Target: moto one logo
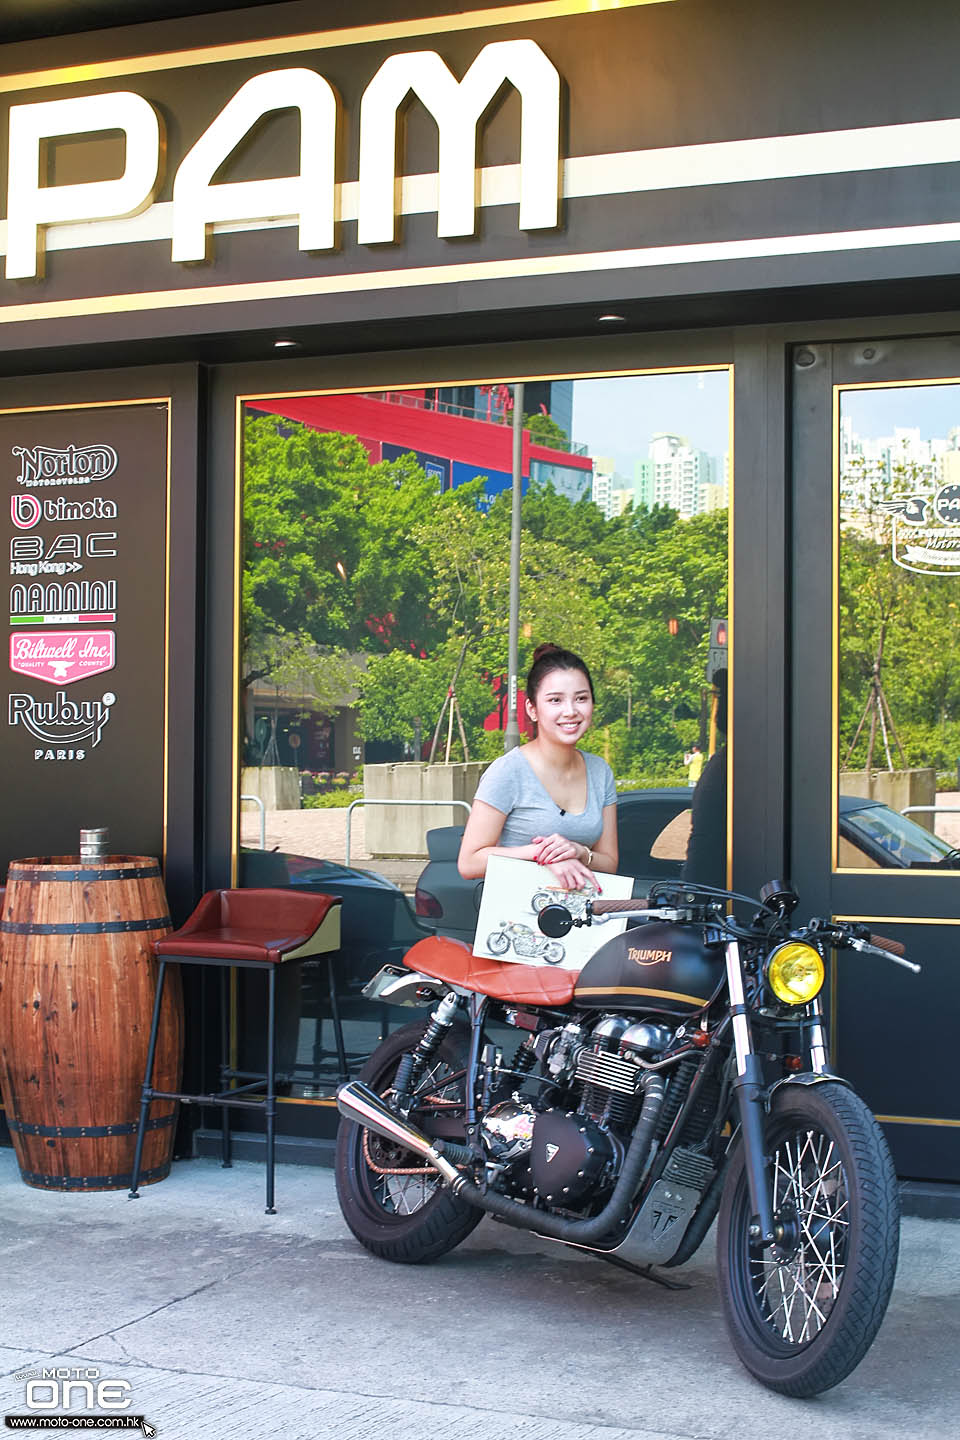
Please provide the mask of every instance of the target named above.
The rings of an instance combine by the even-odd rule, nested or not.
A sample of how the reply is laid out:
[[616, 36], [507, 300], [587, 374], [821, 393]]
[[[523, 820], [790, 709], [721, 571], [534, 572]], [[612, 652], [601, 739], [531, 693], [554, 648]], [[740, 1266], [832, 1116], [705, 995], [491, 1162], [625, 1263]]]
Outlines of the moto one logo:
[[95, 480], [101, 481], [113, 474], [118, 465], [118, 454], [114, 448], [103, 443], [80, 447], [71, 444], [62, 449], [43, 446], [32, 447], [13, 446], [11, 454], [20, 458], [21, 468], [16, 478], [17, 483], [29, 487], [69, 484], [88, 484]]
[[[364, 91], [359, 108], [359, 241], [368, 245], [396, 240], [398, 116], [411, 91], [435, 118], [439, 131], [438, 233], [443, 237], [467, 236], [475, 232], [477, 193], [477, 137], [479, 124], [504, 84], [512, 84], [521, 96], [519, 228], [551, 228], [558, 224], [560, 189], [560, 76], [535, 41], [520, 39], [487, 44], [459, 82], [438, 53], [431, 51], [394, 55], [385, 60]], [[186, 262], [206, 259], [208, 230], [213, 223], [296, 217], [300, 250], [321, 251], [335, 249], [337, 212], [336, 160], [342, 126], [338, 96], [328, 81], [316, 71], [297, 67], [259, 74], [244, 83], [185, 156], [173, 181], [172, 261]], [[44, 233], [48, 225], [125, 218], [149, 208], [159, 187], [165, 147], [160, 116], [147, 99], [129, 90], [14, 106], [10, 108], [6, 277], [30, 279], [42, 271]], [[213, 184], [214, 176], [266, 115], [291, 108], [299, 112], [300, 142], [297, 173], [281, 177]], [[54, 137], [94, 134], [120, 130], [125, 142], [124, 173], [115, 179], [60, 185], [42, 185], [44, 146]]]

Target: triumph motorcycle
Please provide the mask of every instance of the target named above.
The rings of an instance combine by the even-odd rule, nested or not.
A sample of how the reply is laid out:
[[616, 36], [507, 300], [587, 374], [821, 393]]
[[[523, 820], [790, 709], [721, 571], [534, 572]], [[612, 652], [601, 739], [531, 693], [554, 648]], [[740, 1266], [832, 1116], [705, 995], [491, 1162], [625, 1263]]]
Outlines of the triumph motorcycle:
[[[821, 919], [793, 928], [797, 896], [786, 882], [770, 882], [756, 900], [713, 888], [659, 883], [647, 900], [593, 900], [576, 916], [559, 904], [544, 907], [538, 922], [554, 940], [602, 916], [628, 916], [634, 923], [595, 952], [580, 973], [476, 957], [465, 944], [442, 937], [423, 939], [406, 954], [404, 967], [386, 966], [365, 988], [370, 999], [420, 1007], [437, 1001], [430, 1017], [391, 1033], [355, 1080], [340, 1087], [336, 1181], [343, 1218], [362, 1245], [381, 1258], [404, 1263], [430, 1262], [462, 1242], [485, 1214], [655, 1279], [694, 1256], [716, 1217], [719, 1287], [731, 1342], [748, 1371], [776, 1392], [810, 1397], [842, 1381], [862, 1359], [879, 1329], [893, 1285], [899, 1242], [899, 1190], [885, 1138], [867, 1106], [830, 1066], [821, 998], [828, 952], [853, 951], [918, 971], [899, 946], [860, 925]], [[490, 1029], [511, 1037], [506, 1051], [490, 1039]]]

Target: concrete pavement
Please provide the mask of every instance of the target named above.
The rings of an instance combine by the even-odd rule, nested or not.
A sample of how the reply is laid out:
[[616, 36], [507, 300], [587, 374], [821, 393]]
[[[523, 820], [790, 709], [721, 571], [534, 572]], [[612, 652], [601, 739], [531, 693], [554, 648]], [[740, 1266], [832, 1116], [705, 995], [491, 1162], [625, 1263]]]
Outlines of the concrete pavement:
[[[779, 1433], [814, 1435], [820, 1440], [955, 1440], [960, 1432], [960, 1222], [905, 1219], [898, 1281], [885, 1324], [865, 1361], [843, 1385], [812, 1402], [790, 1401], [764, 1390], [742, 1370], [725, 1337], [713, 1268], [712, 1240], [677, 1276], [691, 1288], [673, 1293], [577, 1253], [485, 1220], [459, 1250], [430, 1268], [393, 1266], [370, 1257], [353, 1240], [340, 1219], [330, 1171], [290, 1166], [278, 1168], [278, 1215], [263, 1215], [263, 1168], [247, 1161], [225, 1173], [213, 1159], [178, 1162], [168, 1178], [131, 1203], [122, 1192], [86, 1195], [46, 1193], [22, 1185], [12, 1151], [0, 1149], [0, 1415], [26, 1413], [26, 1380], [47, 1368], [80, 1369], [94, 1383], [126, 1381], [131, 1388], [106, 1391], [155, 1426], [161, 1439], [404, 1440], [428, 1436], [449, 1440], [760, 1440]], [[81, 1391], [75, 1413], [105, 1414], [84, 1405]], [[53, 1394], [34, 1386], [34, 1399]]]

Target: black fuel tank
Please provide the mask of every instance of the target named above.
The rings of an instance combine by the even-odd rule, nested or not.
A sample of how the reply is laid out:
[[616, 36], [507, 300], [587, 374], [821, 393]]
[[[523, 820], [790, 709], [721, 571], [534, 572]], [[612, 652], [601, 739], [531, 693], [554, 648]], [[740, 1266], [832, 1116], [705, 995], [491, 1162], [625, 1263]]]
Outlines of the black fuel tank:
[[699, 929], [651, 923], [634, 927], [613, 938], [593, 955], [579, 975], [574, 994], [574, 1003], [582, 1007], [621, 1011], [657, 1009], [684, 1016], [708, 1002], [722, 976], [724, 959], [722, 948], [705, 948]]

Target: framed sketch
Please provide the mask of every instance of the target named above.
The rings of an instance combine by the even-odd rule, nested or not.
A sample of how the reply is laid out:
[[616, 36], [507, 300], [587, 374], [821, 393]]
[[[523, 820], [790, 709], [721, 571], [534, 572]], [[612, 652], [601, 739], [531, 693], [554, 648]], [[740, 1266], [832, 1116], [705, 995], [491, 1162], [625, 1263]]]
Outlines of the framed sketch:
[[549, 867], [503, 856], [492, 856], [488, 861], [474, 945], [475, 955], [530, 965], [549, 965], [578, 972], [598, 948], [626, 928], [627, 919], [598, 918], [588, 927], [574, 928], [561, 940], [552, 940], [541, 932], [536, 921], [540, 911], [550, 904], [563, 904], [575, 916], [582, 914], [586, 901], [596, 896], [601, 886], [603, 899], [629, 899], [632, 893], [633, 877], [604, 874], [597, 876], [597, 889], [564, 890]]

